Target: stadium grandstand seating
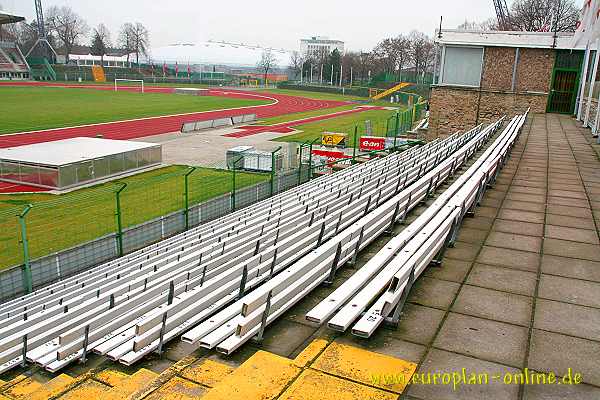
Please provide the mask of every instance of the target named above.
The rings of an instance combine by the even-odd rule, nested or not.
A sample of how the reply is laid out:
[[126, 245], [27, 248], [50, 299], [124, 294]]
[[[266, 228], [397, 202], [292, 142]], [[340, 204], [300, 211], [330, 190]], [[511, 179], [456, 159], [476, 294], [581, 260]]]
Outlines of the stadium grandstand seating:
[[3, 28], [3, 25], [10, 24], [24, 20], [24, 18], [11, 15], [0, 12], [0, 80], [22, 80], [30, 78], [30, 71], [28, 63], [17, 45], [13, 36], [9, 34], [7, 30]]

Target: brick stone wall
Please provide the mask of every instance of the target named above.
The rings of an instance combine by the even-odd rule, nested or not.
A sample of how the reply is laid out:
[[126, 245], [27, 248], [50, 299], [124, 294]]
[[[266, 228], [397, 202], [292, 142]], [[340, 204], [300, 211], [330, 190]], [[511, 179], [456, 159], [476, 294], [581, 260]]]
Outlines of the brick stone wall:
[[454, 132], [467, 130], [478, 124], [492, 122], [504, 114], [510, 117], [525, 111], [529, 106], [532, 113], [545, 113], [550, 90], [552, 73], [555, 61], [555, 52], [551, 49], [520, 49], [519, 61], [517, 69], [515, 92], [511, 92], [515, 57], [515, 48], [485, 47], [481, 89], [445, 86], [434, 86], [431, 91], [430, 106], [430, 118], [428, 138], [443, 137]]
[[482, 78], [482, 89], [511, 90], [512, 86], [512, 79], [514, 67], [515, 55], [516, 50], [514, 48], [492, 47], [485, 48], [483, 69]]
[[551, 49], [520, 49], [519, 63], [517, 69], [517, 73], [516, 92], [537, 92], [548, 93], [550, 89], [553, 68], [555, 63], [555, 51]]
[[477, 90], [472, 89], [445, 87], [434, 87], [431, 92], [430, 101], [430, 113], [429, 130], [428, 137], [433, 134], [433, 138], [440, 136], [445, 136], [474, 126], [477, 119], [477, 105], [479, 94]]
[[504, 115], [511, 117], [517, 114], [522, 114], [529, 108], [531, 113], [545, 113], [548, 99], [548, 95], [543, 94], [521, 93], [489, 92], [482, 92], [481, 101], [479, 108], [479, 116], [478, 123], [490, 123], [498, 119]]
[[480, 123], [490, 123], [505, 115], [510, 117], [523, 112], [530, 106], [532, 113], [545, 113], [548, 99], [548, 94], [528, 93], [515, 93], [503, 91], [494, 91], [462, 88], [437, 86], [432, 88], [430, 103], [430, 117], [428, 138], [444, 137], [455, 132], [468, 130]]

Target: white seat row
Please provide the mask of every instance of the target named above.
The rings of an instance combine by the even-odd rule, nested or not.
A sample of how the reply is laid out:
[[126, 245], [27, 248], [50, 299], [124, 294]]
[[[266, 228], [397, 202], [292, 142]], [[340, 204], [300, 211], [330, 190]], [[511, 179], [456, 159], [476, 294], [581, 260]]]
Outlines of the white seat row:
[[[397, 183], [401, 182], [386, 200], [362, 218], [357, 219], [345, 229], [336, 234], [331, 240], [296, 262], [269, 281], [211, 318], [183, 335], [182, 340], [209, 348], [216, 347], [220, 352], [231, 353], [238, 348], [286, 310], [298, 301], [307, 293], [327, 279], [331, 279], [338, 268], [346, 262], [355, 258], [357, 253], [374, 240], [398, 220], [405, 218], [407, 212], [419, 202], [428, 196], [471, 155], [491, 136], [500, 124], [495, 123], [483, 131], [479, 128], [465, 136], [465, 140], [440, 158], [439, 154], [424, 168], [416, 166], [403, 170], [398, 177]], [[440, 165], [447, 165], [446, 170], [440, 170]]]
[[[60, 283], [2, 306], [0, 346], [0, 371], [11, 368], [22, 361], [22, 357], [17, 355], [25, 351], [28, 358], [51, 368], [60, 368], [82, 352], [105, 344], [116, 336], [135, 327], [134, 332], [142, 334], [151, 331], [146, 340], [156, 333], [147, 322], [140, 328], [135, 328], [138, 321], [157, 321], [146, 314], [161, 306], [172, 312], [175, 305], [181, 306], [195, 287], [200, 286], [223, 274], [235, 275], [240, 269], [228, 271], [240, 262], [246, 262], [262, 247], [268, 248], [278, 241], [283, 242], [283, 236], [291, 235], [299, 223], [311, 226], [324, 218], [330, 205], [337, 201], [358, 201], [376, 182], [389, 179], [406, 162], [416, 162], [440, 151], [458, 139], [454, 135], [450, 140], [433, 144], [348, 169], [333, 177], [319, 178], [300, 188], [277, 196], [269, 200], [168, 240]], [[332, 234], [332, 223], [325, 225], [322, 239]], [[231, 300], [226, 296], [218, 300], [224, 305]]]
[[328, 325], [332, 329], [344, 331], [358, 319], [352, 330], [354, 334], [363, 337], [370, 337], [379, 325], [387, 318], [391, 316], [391, 321], [397, 323], [399, 315], [413, 283], [434, 259], [440, 260], [447, 246], [453, 243], [464, 216], [478, 204], [487, 186], [494, 178], [508, 154], [522, 127], [527, 114], [514, 118], [500, 136], [466, 172], [462, 175], [420, 216], [410, 225], [394, 238], [357, 273], [307, 314], [307, 319], [322, 323], [329, 320]]

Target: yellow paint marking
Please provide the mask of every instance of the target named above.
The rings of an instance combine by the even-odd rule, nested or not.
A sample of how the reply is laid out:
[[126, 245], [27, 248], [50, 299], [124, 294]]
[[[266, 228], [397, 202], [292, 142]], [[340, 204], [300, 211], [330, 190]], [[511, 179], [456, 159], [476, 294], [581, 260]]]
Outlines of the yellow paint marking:
[[0, 392], [3, 391], [8, 388], [13, 386], [22, 381], [26, 379], [28, 379], [29, 378], [25, 375], [20, 374], [14, 378], [8, 381], [0, 381]]
[[312, 363], [323, 350], [328, 346], [329, 342], [323, 339], [316, 339], [307, 346], [294, 360], [294, 364], [299, 367], [303, 368]]
[[92, 380], [88, 380], [82, 384], [59, 398], [61, 400], [87, 400], [104, 399], [107, 393], [111, 388], [108, 386], [98, 382]]
[[[417, 365], [413, 363], [389, 356], [334, 342], [330, 345], [324, 351], [313, 364], [312, 368], [334, 375], [352, 380], [398, 393], [402, 393], [416, 369]], [[388, 385], [382, 376], [392, 376], [399, 377], [401, 374], [405, 379], [391, 380], [394, 382]], [[382, 377], [379, 382], [373, 377]]]
[[106, 397], [112, 399], [121, 399], [125, 398], [150, 384], [150, 383], [159, 375], [151, 371], [143, 368], [133, 374], [128, 378], [121, 381], [117, 386], [113, 387]]
[[200, 385], [178, 377], [174, 377], [165, 384], [144, 399], [147, 400], [188, 400], [197, 399], [208, 389], [206, 389]]
[[115, 386], [119, 386], [122, 382], [130, 377], [130, 375], [116, 370], [107, 369], [97, 373], [94, 377], [94, 379], [99, 381], [105, 384], [113, 387]]
[[264, 351], [258, 351], [232, 373], [227, 376], [204, 396], [201, 400], [263, 400], [272, 399], [279, 395], [283, 390], [302, 370], [293, 365], [293, 361]]
[[183, 371], [180, 375], [188, 379], [212, 388], [235, 370], [228, 365], [208, 359], [204, 359], [198, 365], [193, 365]]
[[316, 399], [323, 400], [397, 400], [397, 395], [374, 388], [345, 380], [316, 371], [309, 369], [303, 372], [300, 376], [283, 394], [279, 400], [312, 400]]
[[44, 400], [58, 395], [66, 389], [74, 380], [73, 378], [65, 374], [61, 374], [47, 382], [43, 382], [33, 378], [28, 378], [20, 382], [5, 392], [8, 396], [18, 400], [24, 399], [31, 400]]

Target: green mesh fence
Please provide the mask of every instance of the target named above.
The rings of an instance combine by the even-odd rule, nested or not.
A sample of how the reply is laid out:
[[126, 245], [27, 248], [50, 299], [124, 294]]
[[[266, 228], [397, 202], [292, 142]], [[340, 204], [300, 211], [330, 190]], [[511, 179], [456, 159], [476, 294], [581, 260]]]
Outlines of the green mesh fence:
[[[0, 200], [0, 269], [24, 263], [23, 245], [18, 215], [22, 213], [28, 203], [33, 206], [24, 219], [30, 259], [36, 259], [112, 234], [119, 238], [119, 232], [157, 218], [176, 212], [185, 215], [184, 210], [221, 195], [231, 196], [234, 186], [233, 171], [202, 168], [170, 167], [95, 187], [57, 196], [41, 195], [50, 200], [32, 201], [28, 196], [18, 200]], [[270, 195], [271, 174], [235, 171], [235, 194], [243, 197], [245, 188], [265, 183], [255, 191], [264, 197]], [[244, 206], [251, 198], [247, 194]]]

